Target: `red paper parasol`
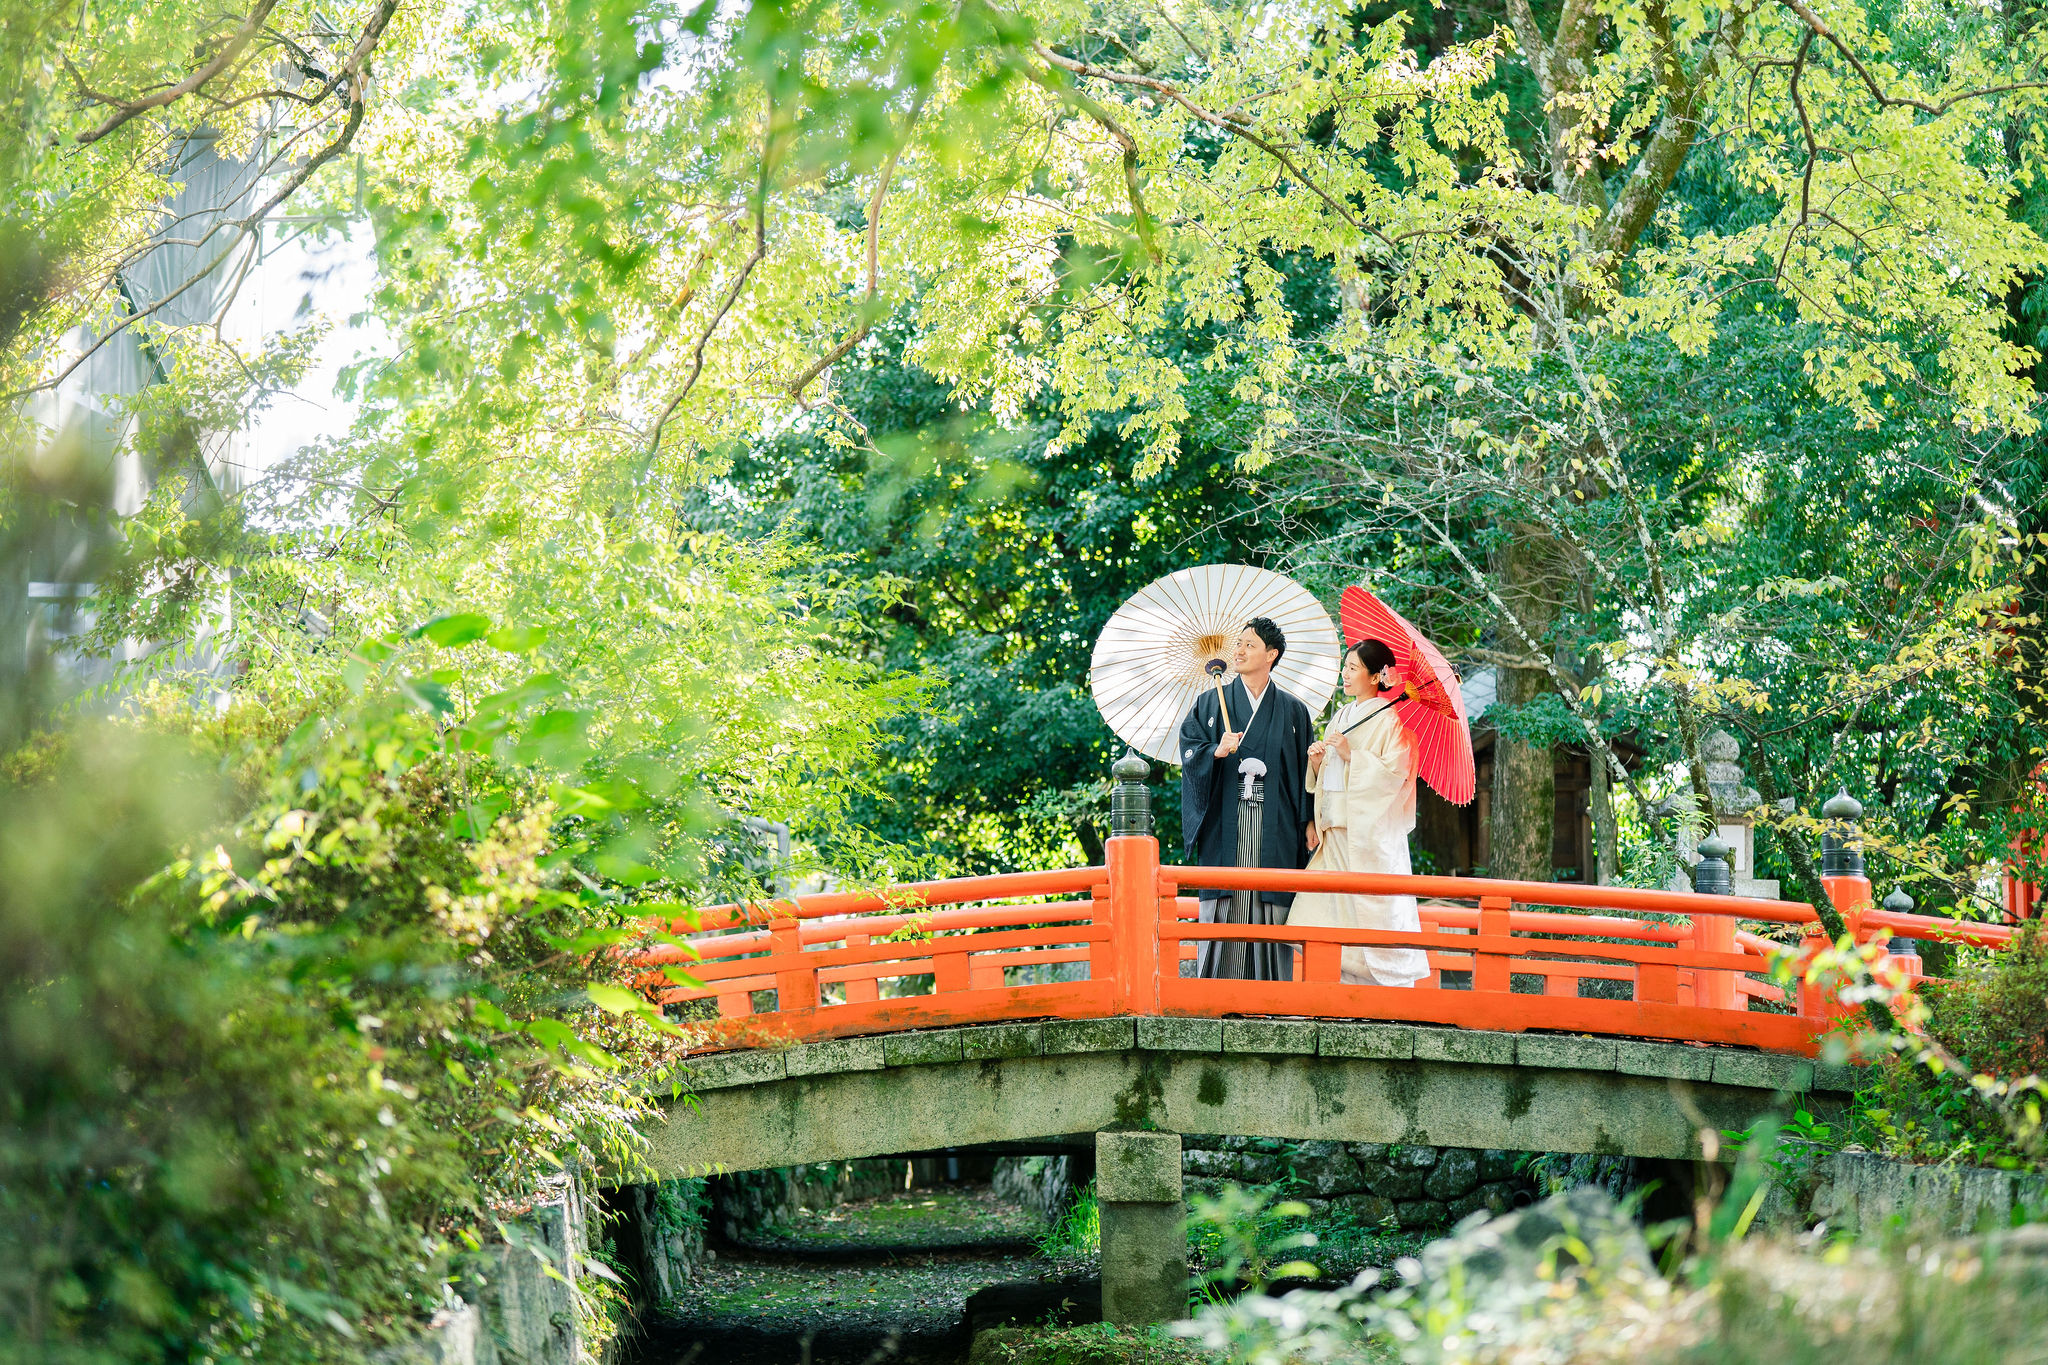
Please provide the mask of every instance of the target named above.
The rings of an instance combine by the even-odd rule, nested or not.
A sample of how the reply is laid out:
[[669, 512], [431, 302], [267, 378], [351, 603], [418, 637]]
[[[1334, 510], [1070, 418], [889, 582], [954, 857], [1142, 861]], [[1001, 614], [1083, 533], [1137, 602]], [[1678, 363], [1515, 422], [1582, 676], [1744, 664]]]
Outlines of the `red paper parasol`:
[[1379, 639], [1391, 649], [1407, 693], [1393, 708], [1402, 725], [1417, 741], [1420, 776], [1445, 799], [1457, 805], [1469, 804], [1475, 795], [1475, 766], [1469, 728], [1457, 677], [1440, 651], [1401, 616], [1363, 588], [1355, 586], [1345, 588], [1340, 601], [1341, 623], [1347, 647], [1368, 638]]

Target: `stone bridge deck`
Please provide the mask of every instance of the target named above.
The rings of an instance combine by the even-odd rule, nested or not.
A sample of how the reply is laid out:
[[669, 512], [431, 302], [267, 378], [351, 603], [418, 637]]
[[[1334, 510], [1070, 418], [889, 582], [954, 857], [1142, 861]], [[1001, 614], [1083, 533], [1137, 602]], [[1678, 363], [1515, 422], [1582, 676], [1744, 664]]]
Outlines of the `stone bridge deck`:
[[993, 1024], [849, 1038], [712, 1055], [660, 1083], [687, 1090], [648, 1133], [659, 1169], [676, 1176], [991, 1144], [1029, 1144], [1114, 1129], [1685, 1158], [1699, 1156], [1701, 1130], [1741, 1128], [1795, 1100], [1823, 1117], [1841, 1108], [1856, 1083], [1856, 1068], [1743, 1049], [1587, 1036], [1483, 1031], [1425, 1025], [1242, 1018], [1140, 1017]]

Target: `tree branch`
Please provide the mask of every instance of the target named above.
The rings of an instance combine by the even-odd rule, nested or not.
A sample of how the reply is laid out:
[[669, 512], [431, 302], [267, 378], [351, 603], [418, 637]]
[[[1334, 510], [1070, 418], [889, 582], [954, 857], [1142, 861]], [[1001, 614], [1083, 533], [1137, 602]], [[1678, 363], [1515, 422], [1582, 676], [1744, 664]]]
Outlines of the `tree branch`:
[[1802, 0], [1782, 0], [1808, 28], [1837, 50], [1850, 65], [1880, 107], [1908, 107], [1937, 117], [1957, 105], [1976, 99], [2019, 90], [2048, 88], [2048, 81], [2028, 81], [2014, 82], [1962, 92], [1936, 104], [1911, 96], [1896, 96], [1887, 94], [1869, 69], [1842, 39]]
[[1782, 278], [1792, 247], [1811, 215], [1810, 195], [1812, 178], [1818, 162], [1819, 150], [1809, 113], [1799, 86], [1805, 63], [1816, 34], [1809, 28], [1794, 58], [1787, 91], [1797, 113], [1807, 153], [1801, 181], [1799, 220], [1789, 229], [1773, 275]]
[[686, 379], [658, 416], [649, 438], [648, 455], [651, 459], [658, 452], [667, 424], [692, 391], [704, 367], [707, 346], [743, 291], [752, 273], [765, 255], [765, 222], [766, 208], [782, 135], [778, 127], [771, 94], [760, 169], [754, 194], [753, 247], [694, 345]]
[[1506, 0], [1506, 6], [1517, 40], [1547, 106], [1557, 94], [1549, 63], [1549, 48], [1528, 0]]
[[[47, 380], [1, 396], [0, 401], [13, 401], [59, 385], [114, 338], [155, 314], [206, 279], [258, 230], [261, 224], [321, 167], [350, 146], [364, 119], [368, 64], [398, 7], [399, 0], [383, 0], [348, 58], [325, 88], [329, 92], [346, 80], [349, 87], [348, 115], [342, 128], [330, 142], [289, 175], [261, 205], [242, 218], [221, 221], [196, 240], [179, 243], [199, 248], [223, 229], [233, 228], [234, 235], [214, 258], [169, 293], [140, 308], [132, 304], [120, 321], [95, 337], [91, 344]], [[142, 254], [171, 239], [152, 239]]]
[[[1723, 15], [1721, 24], [1690, 78], [1669, 39], [1668, 20], [1664, 20], [1660, 38], [1661, 85], [1667, 107], [1648, 146], [1644, 149], [1620, 194], [1602, 220], [1596, 239], [1601, 250], [1617, 257], [1631, 250], [1651, 221], [1698, 137], [1700, 100], [1719, 75], [1724, 57], [1735, 53], [1741, 43], [1748, 15], [1744, 10], [1732, 10]], [[1660, 19], [1664, 13], [1661, 2], [1650, 7]]]
[[[1029, 78], [1050, 92], [1082, 109], [1116, 141], [1121, 151], [1124, 182], [1133, 214], [1133, 227], [1149, 259], [1156, 265], [1161, 260], [1151, 215], [1144, 201], [1139, 172], [1139, 152], [1135, 139], [1105, 106], [1070, 82], [1064, 84], [1052, 78], [1050, 73], [1036, 71], [1026, 66], [1025, 70]], [[1060, 57], [1042, 44], [1034, 44], [1034, 49], [1062, 69], [1100, 70]]]
[[300, 188], [317, 170], [349, 147], [361, 126], [365, 113], [369, 59], [378, 46], [398, 6], [399, 0], [383, 0], [344, 64], [330, 80], [328, 88], [333, 90], [342, 79], [348, 82], [348, 116], [341, 131], [284, 182], [261, 207], [242, 221], [244, 227], [260, 222]]
[[[80, 145], [90, 145], [142, 114], [169, 105], [203, 87], [233, 62], [259, 30], [276, 4], [278, 0], [259, 0], [243, 24], [221, 49], [213, 59], [181, 81], [155, 93], [122, 105], [97, 128], [77, 135], [76, 140]], [[94, 96], [105, 101], [105, 96]]]
[[[1199, 121], [1239, 138], [1274, 160], [1357, 232], [1377, 238], [1391, 250], [1398, 245], [1377, 228], [1360, 221], [1349, 208], [1304, 171], [1290, 154], [1256, 132], [1248, 120], [1216, 113], [1195, 102], [1175, 85], [1158, 78], [1096, 66], [1064, 56], [1040, 41], [1032, 43], [1032, 50], [1050, 65], [1071, 75], [1094, 78], [1150, 90], [1184, 109]], [[1134, 173], [1127, 151], [1127, 184]], [[1039, 72], [1028, 73], [1041, 84], [1047, 83]]]
[[854, 328], [841, 342], [790, 381], [785, 389], [792, 400], [801, 403], [804, 390], [824, 371], [846, 355], [870, 333], [872, 322], [870, 311], [879, 291], [879, 237], [883, 206], [896, 166], [927, 101], [929, 90], [921, 87], [907, 116], [902, 130], [880, 171], [878, 181], [868, 204], [866, 242], [866, 287], [861, 306], [862, 312]]

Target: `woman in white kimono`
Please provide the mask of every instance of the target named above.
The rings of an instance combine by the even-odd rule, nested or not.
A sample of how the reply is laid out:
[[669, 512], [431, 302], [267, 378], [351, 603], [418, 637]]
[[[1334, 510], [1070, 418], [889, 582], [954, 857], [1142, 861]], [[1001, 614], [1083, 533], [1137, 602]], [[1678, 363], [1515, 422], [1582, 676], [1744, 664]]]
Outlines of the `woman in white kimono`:
[[[1416, 823], [1416, 756], [1413, 741], [1392, 711], [1399, 694], [1382, 691], [1397, 686], [1394, 653], [1382, 641], [1368, 639], [1346, 652], [1342, 688], [1349, 698], [1330, 718], [1324, 740], [1309, 747], [1308, 784], [1315, 792], [1317, 843], [1308, 870], [1409, 874], [1411, 870], [1408, 838]], [[1287, 922], [1291, 925], [1416, 931], [1420, 926], [1415, 897], [1336, 894], [1317, 891], [1298, 894]], [[1410, 987], [1430, 973], [1425, 952], [1415, 948], [1345, 946], [1341, 955], [1341, 978], [1345, 983]]]

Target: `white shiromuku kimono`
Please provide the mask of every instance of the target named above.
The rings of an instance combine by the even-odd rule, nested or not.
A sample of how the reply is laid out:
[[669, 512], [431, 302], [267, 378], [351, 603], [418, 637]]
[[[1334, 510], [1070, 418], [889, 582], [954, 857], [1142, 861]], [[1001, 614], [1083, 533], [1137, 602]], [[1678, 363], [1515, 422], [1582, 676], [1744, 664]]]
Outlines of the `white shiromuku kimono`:
[[[1386, 700], [1349, 700], [1331, 716], [1324, 738], [1349, 730], [1350, 761], [1326, 752], [1320, 769], [1309, 772], [1309, 783], [1316, 791], [1316, 821], [1322, 840], [1309, 865], [1309, 870], [1401, 874], [1412, 871], [1408, 839], [1416, 823], [1416, 757], [1413, 742]], [[1415, 931], [1421, 926], [1415, 897], [1334, 894], [1317, 891], [1298, 894], [1287, 922], [1293, 926], [1336, 927]], [[1345, 946], [1341, 956], [1341, 978], [1345, 983], [1408, 987], [1430, 974], [1426, 954], [1419, 949]]]

